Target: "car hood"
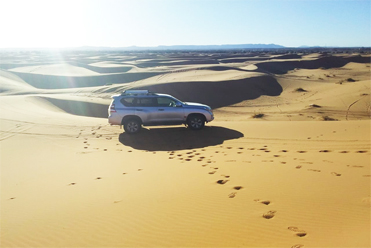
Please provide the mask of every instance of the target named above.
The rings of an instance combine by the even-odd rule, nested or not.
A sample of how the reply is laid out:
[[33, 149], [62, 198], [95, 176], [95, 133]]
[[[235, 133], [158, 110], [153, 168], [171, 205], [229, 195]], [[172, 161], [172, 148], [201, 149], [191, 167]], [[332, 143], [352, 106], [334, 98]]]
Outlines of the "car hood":
[[196, 108], [203, 109], [207, 109], [211, 110], [211, 109], [208, 105], [197, 103], [189, 102], [185, 102], [186, 106], [185, 104], [184, 107]]

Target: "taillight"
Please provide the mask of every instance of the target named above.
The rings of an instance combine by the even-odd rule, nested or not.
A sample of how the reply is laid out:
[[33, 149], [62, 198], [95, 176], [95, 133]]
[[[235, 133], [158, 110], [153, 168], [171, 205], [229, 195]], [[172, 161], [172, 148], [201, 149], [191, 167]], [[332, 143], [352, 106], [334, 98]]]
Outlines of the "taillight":
[[112, 112], [116, 112], [115, 108], [115, 104], [111, 104], [110, 109], [111, 114]]

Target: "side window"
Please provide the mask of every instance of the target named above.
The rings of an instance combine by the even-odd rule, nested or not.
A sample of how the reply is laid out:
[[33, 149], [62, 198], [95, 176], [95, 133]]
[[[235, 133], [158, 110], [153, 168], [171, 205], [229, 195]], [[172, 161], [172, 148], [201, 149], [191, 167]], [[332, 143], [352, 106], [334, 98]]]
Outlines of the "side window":
[[165, 107], [172, 107], [176, 106], [176, 102], [172, 99], [167, 97], [159, 97], [157, 98], [158, 106]]
[[137, 98], [136, 101], [136, 106], [147, 107], [156, 107], [157, 105], [156, 98], [152, 97], [147, 97], [145, 98]]
[[123, 105], [127, 107], [131, 107], [134, 106], [134, 99], [136, 98], [131, 97], [129, 98], [122, 98], [120, 101]]

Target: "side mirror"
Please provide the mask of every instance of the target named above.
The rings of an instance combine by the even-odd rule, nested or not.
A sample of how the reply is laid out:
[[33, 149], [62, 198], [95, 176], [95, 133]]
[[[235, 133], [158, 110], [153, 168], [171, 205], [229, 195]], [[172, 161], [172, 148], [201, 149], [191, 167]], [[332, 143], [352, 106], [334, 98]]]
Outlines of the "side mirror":
[[176, 102], [175, 106], [178, 107], [182, 107], [183, 106], [180, 102]]

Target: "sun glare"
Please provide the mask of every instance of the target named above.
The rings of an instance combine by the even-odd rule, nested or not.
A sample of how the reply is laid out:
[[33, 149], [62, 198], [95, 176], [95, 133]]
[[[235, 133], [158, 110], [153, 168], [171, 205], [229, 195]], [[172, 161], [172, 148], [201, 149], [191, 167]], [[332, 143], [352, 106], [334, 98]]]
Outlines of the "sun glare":
[[7, 1], [3, 4], [4, 10], [0, 18], [2, 25], [2, 31], [5, 37], [0, 40], [0, 47], [62, 47], [69, 47], [78, 44], [80, 38], [83, 34], [83, 24], [84, 18], [82, 8], [84, 2], [80, 1], [73, 2], [69, 1]]

